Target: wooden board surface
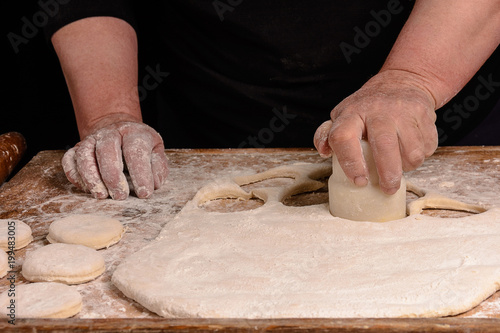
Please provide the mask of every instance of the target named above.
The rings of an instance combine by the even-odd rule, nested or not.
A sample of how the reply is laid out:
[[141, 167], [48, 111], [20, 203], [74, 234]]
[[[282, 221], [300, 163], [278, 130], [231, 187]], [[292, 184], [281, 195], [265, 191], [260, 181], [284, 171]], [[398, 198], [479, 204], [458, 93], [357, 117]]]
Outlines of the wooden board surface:
[[[357, 327], [392, 330], [422, 329], [440, 331], [459, 326], [485, 329], [500, 328], [500, 291], [493, 295], [474, 309], [453, 318], [433, 319], [391, 319], [321, 320], [317, 319], [263, 320], [223, 320], [163, 319], [122, 295], [109, 281], [115, 267], [128, 255], [135, 252], [155, 238], [161, 229], [206, 182], [230, 174], [241, 174], [257, 172], [281, 165], [299, 162], [324, 162], [315, 151], [308, 149], [253, 149], [247, 150], [168, 150], [170, 174], [168, 183], [149, 200], [140, 200], [133, 196], [124, 201], [96, 200], [76, 190], [66, 179], [60, 165], [63, 151], [42, 151], [10, 181], [0, 188], [0, 218], [21, 219], [32, 227], [35, 240], [26, 248], [16, 252], [17, 284], [25, 283], [20, 270], [27, 252], [48, 244], [45, 238], [50, 222], [74, 213], [100, 213], [118, 218], [127, 226], [128, 230], [121, 242], [103, 251], [106, 261], [107, 271], [96, 280], [77, 287], [84, 299], [83, 311], [74, 318], [59, 320], [17, 320], [15, 331], [35, 329], [42, 331], [51, 327], [61, 330], [90, 329], [109, 331], [116, 329], [158, 330], [162, 327], [171, 330], [214, 330], [226, 328], [238, 331], [251, 329], [264, 330], [283, 330], [344, 329], [352, 332]], [[500, 147], [455, 147], [451, 148], [441, 148], [417, 170], [406, 174], [407, 178], [423, 188], [436, 191], [466, 202], [496, 205], [500, 206]], [[289, 204], [299, 205], [320, 202], [328, 199], [325, 190], [310, 195], [290, 199]], [[443, 211], [428, 212], [440, 216], [456, 216], [455, 212]], [[0, 330], [13, 330], [12, 325], [0, 322]], [[4, 277], [0, 282], [0, 292], [8, 288]], [[216, 209], [225, 209], [226, 205], [222, 201]]]

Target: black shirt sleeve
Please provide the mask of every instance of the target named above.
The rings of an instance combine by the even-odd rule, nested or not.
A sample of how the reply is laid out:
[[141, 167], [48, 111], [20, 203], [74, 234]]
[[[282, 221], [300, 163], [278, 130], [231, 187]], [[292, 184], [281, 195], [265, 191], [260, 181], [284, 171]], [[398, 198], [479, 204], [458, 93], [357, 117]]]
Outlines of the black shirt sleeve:
[[[104, 16], [116, 17], [124, 20], [130, 24], [135, 28], [135, 21], [132, 8], [131, 1], [123, 0], [101, 1], [103, 0], [67, 0], [63, 1], [53, 1], [50, 8], [40, 8], [50, 15], [50, 19], [44, 29], [45, 38], [49, 41], [53, 34], [62, 27], [77, 20], [89, 17]], [[49, 6], [45, 3], [39, 2], [40, 7]]]

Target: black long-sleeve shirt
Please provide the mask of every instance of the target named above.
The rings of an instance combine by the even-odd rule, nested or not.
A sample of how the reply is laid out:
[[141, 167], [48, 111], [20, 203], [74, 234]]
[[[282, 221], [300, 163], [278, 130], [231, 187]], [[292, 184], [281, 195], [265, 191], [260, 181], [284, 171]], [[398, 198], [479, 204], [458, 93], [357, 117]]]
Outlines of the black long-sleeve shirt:
[[90, 16], [114, 16], [125, 20], [133, 26], [138, 34], [139, 50], [139, 93], [145, 120], [162, 134], [167, 147], [295, 147], [312, 146], [312, 139], [317, 126], [327, 119], [332, 108], [344, 98], [355, 91], [371, 76], [377, 73], [408, 16], [414, 2], [406, 0], [299, 1], [295, 0], [208, 0], [122, 1], [72, 0], [62, 5], [45, 30], [48, 37], [61, 27], [78, 19]]

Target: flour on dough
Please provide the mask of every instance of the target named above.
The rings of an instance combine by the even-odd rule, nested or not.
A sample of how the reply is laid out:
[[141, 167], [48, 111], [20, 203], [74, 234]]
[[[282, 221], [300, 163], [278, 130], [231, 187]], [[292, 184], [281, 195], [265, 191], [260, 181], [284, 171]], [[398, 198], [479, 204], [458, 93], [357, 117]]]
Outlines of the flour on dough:
[[102, 274], [105, 270], [105, 263], [102, 254], [91, 248], [82, 245], [57, 243], [58, 244], [50, 244], [28, 253], [26, 258], [22, 266], [22, 274], [28, 281], [48, 281], [59, 282], [69, 284], [78, 284], [90, 281]]
[[7, 273], [9, 269], [8, 256], [6, 252], [0, 249], [0, 278], [4, 277]]
[[[112, 281], [124, 294], [163, 317], [291, 318], [406, 317], [433, 317], [454, 315], [471, 309], [500, 288], [500, 208], [492, 207], [479, 214], [458, 218], [439, 218], [416, 214], [398, 220], [381, 223], [348, 221], [331, 215], [327, 204], [298, 207], [285, 206], [281, 202], [284, 197], [316, 187], [317, 179], [328, 176], [329, 164], [298, 164], [276, 168], [259, 174], [217, 181], [202, 188], [171, 222], [167, 223], [155, 241], [124, 260], [113, 273]], [[264, 205], [252, 210], [227, 213], [205, 211], [200, 206], [203, 202], [224, 197], [248, 198], [257, 197], [265, 201]], [[259, 188], [247, 193], [240, 186], [250, 182], [256, 182], [267, 177], [293, 177], [293, 184], [279, 188]]]
[[25, 247], [33, 240], [31, 227], [22, 221], [18, 220], [6, 219], [0, 219], [0, 249], [7, 251], [9, 248], [9, 237], [15, 237], [15, 250], [20, 249]]
[[[73, 287], [59, 283], [51, 282], [37, 282], [39, 283], [24, 284], [16, 285], [15, 294], [15, 318], [68, 318], [77, 314], [82, 309], [82, 298], [78, 291]], [[9, 309], [7, 308], [10, 304], [12, 298], [7, 290], [0, 295], [0, 313], [3, 318], [7, 317]]]
[[47, 240], [52, 243], [57, 243], [80, 244], [96, 249], [106, 248], [116, 243], [121, 239], [125, 229], [119, 220], [105, 216], [86, 214], [74, 214], [52, 222], [49, 228], [49, 232], [47, 236]]

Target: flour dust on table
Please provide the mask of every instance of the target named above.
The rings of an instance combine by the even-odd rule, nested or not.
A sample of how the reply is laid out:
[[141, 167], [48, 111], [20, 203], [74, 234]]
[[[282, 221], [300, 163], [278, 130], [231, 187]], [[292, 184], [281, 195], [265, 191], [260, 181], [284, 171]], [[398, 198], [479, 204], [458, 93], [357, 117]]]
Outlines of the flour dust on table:
[[[327, 178], [331, 172], [331, 163], [287, 165], [256, 174], [220, 179], [203, 187], [172, 221], [166, 224], [156, 240], [124, 260], [115, 270], [111, 281], [126, 295], [162, 317], [259, 318], [436, 317], [459, 314], [471, 309], [500, 288], [500, 207], [480, 207], [478, 214], [455, 218], [441, 218], [418, 214], [423, 209], [434, 206], [432, 195], [415, 187], [409, 189], [419, 197], [412, 206], [412, 214], [404, 218], [383, 223], [351, 221], [331, 216], [327, 203], [297, 207], [283, 205], [284, 198], [308, 191], [314, 191], [325, 185], [318, 180]], [[253, 209], [226, 213], [204, 210], [204, 203], [225, 198], [236, 198], [242, 200], [260, 199], [264, 204]], [[292, 179], [280, 186], [255, 186], [249, 191], [244, 190], [246, 183], [265, 184], [264, 179]], [[437, 206], [452, 208], [456, 202], [445, 201]]]

